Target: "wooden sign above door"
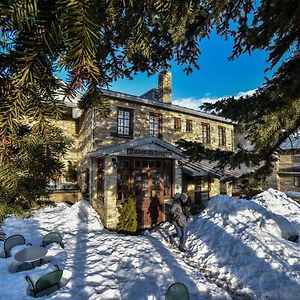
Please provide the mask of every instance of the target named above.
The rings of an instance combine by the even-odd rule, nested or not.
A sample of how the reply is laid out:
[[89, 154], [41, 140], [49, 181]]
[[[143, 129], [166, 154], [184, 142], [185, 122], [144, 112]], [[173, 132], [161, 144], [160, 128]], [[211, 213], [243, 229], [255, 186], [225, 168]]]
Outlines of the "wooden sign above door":
[[142, 156], [162, 157], [168, 157], [168, 158], [172, 157], [172, 152], [167, 150], [162, 150], [144, 149], [140, 149], [128, 148], [127, 151], [127, 155]]

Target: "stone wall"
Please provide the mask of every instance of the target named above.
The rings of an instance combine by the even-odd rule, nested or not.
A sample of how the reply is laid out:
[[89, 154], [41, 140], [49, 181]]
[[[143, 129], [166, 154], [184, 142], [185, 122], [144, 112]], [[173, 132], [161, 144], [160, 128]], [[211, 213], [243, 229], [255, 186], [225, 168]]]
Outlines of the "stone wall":
[[[94, 114], [91, 109], [81, 117], [81, 124], [78, 146], [78, 167], [80, 174], [84, 174], [84, 170], [90, 169], [90, 198], [94, 207], [99, 214], [104, 225], [108, 228], [115, 229], [118, 221], [118, 209], [116, 205], [116, 192], [117, 172], [112, 165], [112, 160], [110, 156], [105, 157], [104, 201], [97, 198], [97, 171], [96, 161], [89, 158], [87, 154], [91, 151], [114, 145], [125, 143], [131, 140], [149, 137], [149, 117], [150, 113], [162, 114], [162, 139], [170, 143], [175, 145], [176, 140], [182, 138], [195, 141], [200, 141], [201, 127], [201, 122], [210, 124], [211, 148], [218, 148], [218, 126], [222, 126], [226, 128], [226, 146], [222, 149], [233, 150], [233, 141], [233, 125], [216, 120], [161, 108], [143, 103], [135, 103], [128, 101], [116, 99], [110, 99], [110, 106], [111, 110], [110, 115], [106, 118], [98, 114]], [[134, 111], [133, 128], [133, 133], [132, 137], [117, 137], [117, 114], [118, 108], [126, 108]], [[175, 161], [174, 166], [173, 193], [182, 192], [182, 171], [180, 166]], [[182, 126], [181, 131], [174, 131], [174, 117], [181, 118], [181, 122]], [[186, 132], [186, 119], [193, 120], [193, 132]], [[212, 195], [217, 194], [217, 191], [220, 186], [217, 181], [212, 183]], [[83, 182], [79, 184], [83, 187]]]
[[[65, 168], [65, 172], [67, 171], [68, 161], [70, 161], [74, 164], [77, 165], [78, 159], [78, 136], [79, 138], [78, 129], [78, 121], [77, 119], [73, 119], [71, 115], [69, 114], [65, 114], [62, 119], [57, 121], [56, 125], [62, 129], [64, 133], [68, 138], [72, 140], [72, 144], [70, 148], [67, 152], [62, 158], [63, 163], [64, 161]], [[64, 178], [61, 178], [61, 181], [65, 181]]]
[[293, 153], [291, 152], [287, 152], [285, 153], [281, 153], [279, 156], [279, 169], [288, 168], [293, 166]]
[[[280, 184], [280, 190], [283, 191], [291, 191], [300, 192], [300, 188], [299, 186], [295, 186], [295, 181], [294, 177], [298, 176], [292, 173], [290, 174], [283, 174], [283, 172], [281, 172], [282, 169], [294, 167], [300, 165], [297, 163], [295, 163], [295, 155], [299, 155], [300, 151], [299, 149], [295, 149], [294, 151], [287, 151], [279, 155], [279, 174], [278, 176]], [[300, 174], [298, 174], [299, 177], [300, 175]]]
[[[111, 100], [111, 113], [108, 119], [99, 116], [95, 116], [95, 127], [94, 131], [95, 141], [95, 148], [100, 148], [127, 142], [130, 138], [117, 137], [117, 113], [118, 107], [133, 109], [134, 111], [134, 128], [133, 139], [145, 137], [149, 136], [149, 113], [157, 113], [162, 115], [162, 139], [174, 145], [178, 139], [182, 138], [193, 141], [201, 141], [201, 123], [208, 123], [210, 127], [211, 144], [207, 146], [214, 148], [218, 148], [218, 126], [222, 126], [226, 128], [226, 146], [222, 148], [228, 150], [233, 150], [233, 125], [216, 120], [211, 119], [168, 110], [161, 108], [154, 107], [143, 104], [138, 104], [117, 100]], [[181, 131], [174, 131], [174, 117], [181, 118]], [[193, 121], [193, 132], [186, 132], [186, 120], [188, 119]]]
[[80, 200], [81, 200], [81, 196], [80, 191], [54, 191], [50, 196], [50, 200], [51, 200], [55, 202], [64, 202], [68, 201], [69, 202], [74, 203]]
[[117, 188], [116, 184], [117, 180], [117, 171], [114, 167], [113, 169], [113, 164], [112, 160], [109, 156], [105, 161], [105, 178], [104, 189], [105, 193], [104, 198], [104, 204], [106, 208], [107, 215], [106, 218], [107, 222], [106, 226], [109, 228], [116, 228], [117, 223], [118, 219], [118, 210], [116, 206], [117, 192], [116, 188]]
[[283, 175], [279, 176], [280, 183], [280, 187], [281, 191], [289, 191], [300, 192], [300, 187], [296, 187], [294, 184], [294, 176], [286, 176]]
[[80, 132], [79, 130], [78, 149], [78, 183], [82, 191], [87, 191], [88, 185], [87, 170], [89, 170], [91, 166], [90, 167], [90, 162], [88, 157], [88, 153], [93, 149], [92, 134], [93, 130], [92, 129], [93, 126], [92, 121], [93, 112], [90, 110], [84, 113], [80, 118], [79, 122]]

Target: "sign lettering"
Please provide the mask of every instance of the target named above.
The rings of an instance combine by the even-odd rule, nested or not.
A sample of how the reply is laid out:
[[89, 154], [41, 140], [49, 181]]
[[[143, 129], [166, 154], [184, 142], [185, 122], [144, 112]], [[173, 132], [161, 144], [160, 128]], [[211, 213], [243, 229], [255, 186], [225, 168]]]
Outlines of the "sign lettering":
[[128, 149], [127, 150], [127, 155], [133, 155], [150, 156], [157, 156], [170, 157], [172, 156], [172, 152], [170, 151], [157, 150], [143, 149], [136, 149], [130, 148]]

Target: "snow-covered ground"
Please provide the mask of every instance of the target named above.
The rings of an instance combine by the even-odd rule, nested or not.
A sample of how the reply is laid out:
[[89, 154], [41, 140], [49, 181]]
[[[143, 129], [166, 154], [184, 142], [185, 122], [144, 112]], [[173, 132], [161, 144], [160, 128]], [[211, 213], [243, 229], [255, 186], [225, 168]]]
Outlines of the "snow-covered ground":
[[[49, 254], [53, 255], [51, 263], [59, 265], [64, 271], [63, 277], [68, 280], [68, 285], [53, 293], [40, 299], [93, 299], [152, 300], [163, 299], [169, 285], [179, 280], [188, 287], [191, 300], [210, 299], [258, 299], [287, 300], [300, 299], [300, 244], [286, 240], [291, 236], [300, 234], [300, 206], [283, 193], [271, 189], [260, 194], [253, 200], [239, 200], [226, 196], [219, 196], [212, 199], [207, 209], [201, 214], [193, 217], [188, 224], [188, 239], [189, 255], [184, 255], [168, 244], [167, 237], [172, 228], [167, 222], [139, 236], [128, 236], [110, 232], [103, 228], [95, 212], [90, 206], [88, 202], [82, 201], [70, 206], [63, 204], [36, 211], [31, 218], [22, 220], [14, 217], [7, 218], [1, 228], [8, 235], [21, 234], [34, 245], [40, 245], [43, 235], [53, 230], [61, 232], [65, 245], [65, 250], [55, 245], [50, 247]], [[0, 257], [0, 299], [33, 299], [26, 294], [27, 284], [24, 275], [39, 276], [47, 270], [50, 266], [44, 265], [35, 269], [11, 274], [8, 269], [13, 261], [13, 257], [5, 259]]]

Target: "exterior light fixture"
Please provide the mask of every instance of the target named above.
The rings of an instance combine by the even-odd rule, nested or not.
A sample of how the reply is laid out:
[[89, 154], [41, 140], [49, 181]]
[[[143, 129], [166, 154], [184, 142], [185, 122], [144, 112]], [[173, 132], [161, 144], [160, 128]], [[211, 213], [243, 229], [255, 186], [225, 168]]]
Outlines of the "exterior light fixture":
[[112, 158], [113, 168], [116, 169], [117, 169], [119, 165], [119, 164], [116, 157], [114, 157]]
[[177, 160], [177, 163], [180, 168], [184, 167], [183, 166], [183, 164], [182, 160]]

